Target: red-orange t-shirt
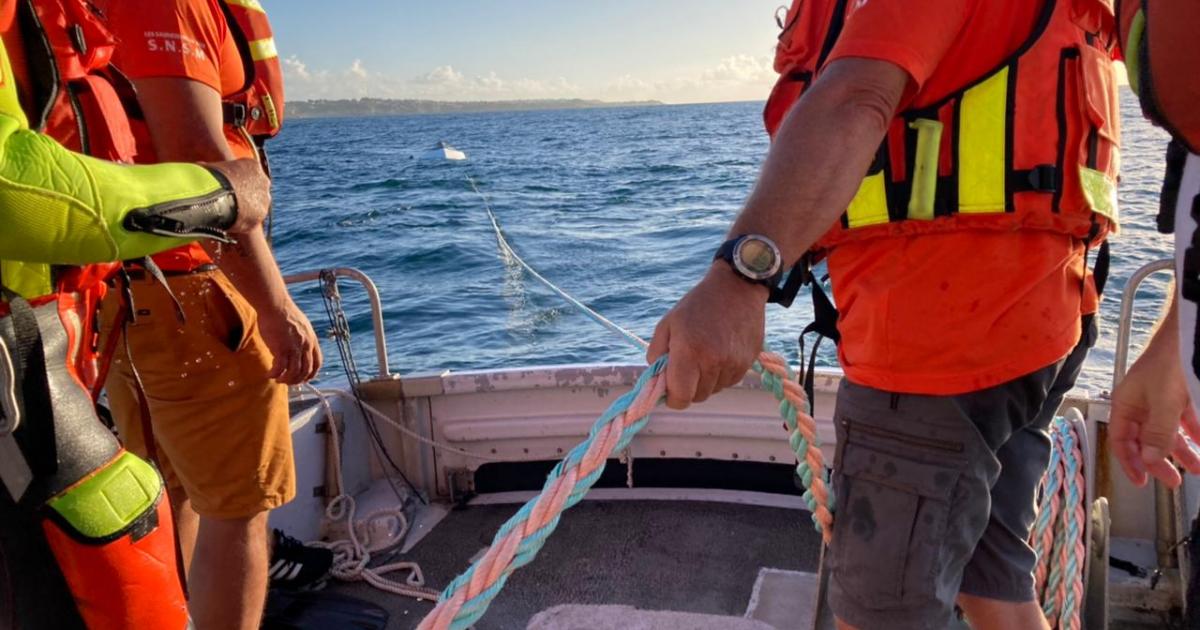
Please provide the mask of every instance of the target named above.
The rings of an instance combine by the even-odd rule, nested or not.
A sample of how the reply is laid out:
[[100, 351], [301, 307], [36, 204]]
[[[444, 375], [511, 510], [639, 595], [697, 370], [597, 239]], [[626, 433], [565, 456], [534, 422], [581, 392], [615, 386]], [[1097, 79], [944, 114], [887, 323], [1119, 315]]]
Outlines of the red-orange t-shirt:
[[[131, 2], [127, 0], [93, 0], [104, 16], [108, 27], [119, 42], [112, 62], [131, 80], [154, 78], [180, 78], [194, 80], [211, 87], [223, 96], [230, 96], [240, 91], [245, 81], [245, 72], [241, 56], [218, 0], [155, 0], [151, 2]], [[212, 261], [200, 244], [194, 243], [154, 256], [155, 262], [165, 270], [184, 271]], [[138, 161], [148, 163], [158, 161], [145, 124], [134, 120], [133, 128], [138, 140]], [[227, 126], [225, 132], [227, 143], [238, 158], [255, 158], [255, 151], [245, 138]]]
[[[888, 237], [840, 245], [829, 256], [829, 272], [841, 316], [839, 357], [847, 377], [854, 382], [889, 391], [937, 395], [958, 394], [994, 386], [1047, 366], [1067, 355], [1080, 338], [1080, 314], [1096, 311], [1098, 299], [1091, 281], [1086, 281], [1085, 250], [1081, 243], [1064, 234], [1028, 231], [1002, 233], [983, 230], [909, 237]], [[994, 70], [1031, 36], [1044, 3], [1038, 0], [851, 0], [846, 25], [829, 59], [853, 57], [878, 59], [896, 64], [908, 72], [913, 83], [902, 107], [928, 106]]]

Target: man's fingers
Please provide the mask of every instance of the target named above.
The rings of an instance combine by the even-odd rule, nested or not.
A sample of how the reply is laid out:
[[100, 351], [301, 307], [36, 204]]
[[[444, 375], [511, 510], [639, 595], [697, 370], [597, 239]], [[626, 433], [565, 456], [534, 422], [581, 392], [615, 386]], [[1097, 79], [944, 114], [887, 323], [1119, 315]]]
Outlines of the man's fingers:
[[313, 357], [313, 363], [312, 372], [309, 380], [316, 377], [324, 363], [324, 358], [315, 334], [310, 337], [311, 350]]
[[281, 383], [289, 385], [294, 383], [296, 368], [296, 359], [295, 352], [289, 350], [282, 353], [283, 357], [280, 357], [281, 367], [280, 372], [276, 380]]
[[1166, 453], [1156, 447], [1142, 447], [1142, 460], [1149, 474], [1169, 487], [1174, 488], [1179, 486], [1182, 480], [1177, 469], [1166, 457]]
[[297, 354], [297, 362], [296, 371], [293, 381], [288, 384], [292, 385], [297, 385], [306, 382], [311, 378], [312, 368], [312, 356], [302, 345]]
[[1194, 406], [1190, 403], [1186, 406], [1181, 418], [1181, 426], [1184, 433], [1195, 443], [1200, 443], [1200, 419], [1197, 415]]
[[1183, 434], [1177, 435], [1176, 445], [1172, 453], [1174, 460], [1188, 472], [1194, 474], [1200, 474], [1200, 453], [1197, 452], [1195, 447]]
[[268, 373], [268, 378], [278, 380], [285, 371], [286, 365], [285, 357], [280, 353], [272, 353], [272, 365]]
[[700, 375], [694, 363], [686, 357], [675, 357], [668, 362], [666, 371], [667, 381], [667, 406], [673, 409], [680, 410], [686, 409], [692, 402], [696, 391]]
[[692, 400], [697, 403], [703, 402], [720, 389], [719, 378], [720, 380], [720, 373], [710, 370], [709, 372], [703, 373], [699, 376], [696, 390]]
[[657, 325], [646, 353], [647, 363], [652, 364], [668, 351], [670, 338], [670, 329], [665, 316]]
[[724, 389], [736, 386], [742, 381], [745, 375], [745, 371], [730, 368], [726, 368], [722, 372], [719, 382], [720, 389]]
[[1110, 438], [1110, 445], [1118, 462], [1128, 478], [1138, 487], [1145, 485], [1147, 478], [1145, 467], [1141, 459], [1141, 454], [1136, 442], [1128, 440], [1119, 440]]

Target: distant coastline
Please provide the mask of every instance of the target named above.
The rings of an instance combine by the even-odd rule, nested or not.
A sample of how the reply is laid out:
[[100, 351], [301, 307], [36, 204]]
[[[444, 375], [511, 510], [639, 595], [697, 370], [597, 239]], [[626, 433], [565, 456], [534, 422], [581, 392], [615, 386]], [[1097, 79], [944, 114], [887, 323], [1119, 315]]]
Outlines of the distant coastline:
[[552, 110], [664, 105], [659, 101], [645, 101], [613, 102], [596, 100], [578, 99], [511, 100], [501, 101], [440, 101], [426, 100], [362, 98], [356, 99], [290, 101], [286, 104], [287, 116], [301, 118], [334, 117], [359, 117], [422, 114]]

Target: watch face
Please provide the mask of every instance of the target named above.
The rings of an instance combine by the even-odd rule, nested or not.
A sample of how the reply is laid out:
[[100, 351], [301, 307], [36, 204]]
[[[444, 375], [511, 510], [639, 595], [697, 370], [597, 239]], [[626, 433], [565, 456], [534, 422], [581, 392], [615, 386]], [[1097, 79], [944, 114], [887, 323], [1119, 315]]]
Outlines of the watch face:
[[779, 252], [775, 245], [769, 241], [753, 236], [747, 236], [738, 243], [734, 253], [734, 260], [740, 271], [745, 275], [757, 280], [768, 279], [777, 273], [781, 265]]

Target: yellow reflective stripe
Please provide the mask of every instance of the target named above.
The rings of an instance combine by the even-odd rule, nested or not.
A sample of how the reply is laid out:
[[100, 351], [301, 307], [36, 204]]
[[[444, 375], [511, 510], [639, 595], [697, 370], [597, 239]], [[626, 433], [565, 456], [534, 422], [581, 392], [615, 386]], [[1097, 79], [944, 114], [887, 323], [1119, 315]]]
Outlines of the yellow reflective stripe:
[[269, 92], [263, 92], [261, 96], [267, 116], [268, 123], [271, 129], [278, 129], [280, 125], [279, 113], [273, 100], [273, 98]]
[[248, 43], [253, 61], [262, 61], [279, 56], [273, 38], [266, 38], [265, 39], [255, 40]]
[[265, 13], [265, 10], [258, 0], [224, 0], [228, 5], [237, 6], [249, 10]]
[[854, 228], [885, 223], [889, 221], [885, 182], [885, 172], [881, 171], [865, 178], [848, 208], [846, 213], [849, 227]]
[[1085, 198], [1091, 210], [1108, 218], [1114, 223], [1119, 223], [1119, 207], [1116, 184], [1103, 172], [1082, 166], [1080, 166], [1080, 175], [1081, 187]]
[[914, 166], [911, 177], [912, 187], [907, 212], [907, 219], [930, 220], [934, 219], [934, 208], [936, 196], [940, 149], [943, 125], [940, 121], [929, 119], [918, 119], [909, 124], [909, 128], [917, 130]]
[[1135, 94], [1140, 94], [1141, 50], [1141, 41], [1145, 33], [1146, 20], [1144, 10], [1139, 10], [1132, 21], [1127, 40], [1123, 49], [1129, 85]]
[[960, 105], [958, 182], [959, 188], [958, 213], [996, 213], [1006, 211], [1005, 183], [1006, 179], [1006, 135], [1007, 87], [1009, 71], [1007, 67], [966, 92]]

